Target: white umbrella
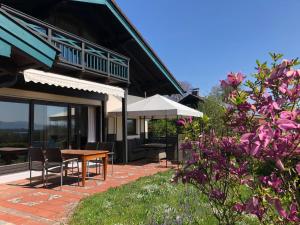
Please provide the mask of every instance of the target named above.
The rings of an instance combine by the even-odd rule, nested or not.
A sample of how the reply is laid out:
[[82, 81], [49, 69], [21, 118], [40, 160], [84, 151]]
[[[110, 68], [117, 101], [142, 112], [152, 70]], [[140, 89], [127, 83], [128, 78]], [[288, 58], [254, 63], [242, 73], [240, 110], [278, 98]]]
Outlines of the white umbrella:
[[[142, 100], [128, 105], [127, 107], [128, 117], [142, 117], [159, 119], [163, 119], [168, 118], [168, 119], [175, 118], [178, 116], [185, 117], [202, 117], [203, 113], [201, 112], [171, 100], [163, 96], [157, 94], [151, 97], [146, 98]], [[111, 116], [122, 116], [122, 109], [120, 108], [108, 113]]]

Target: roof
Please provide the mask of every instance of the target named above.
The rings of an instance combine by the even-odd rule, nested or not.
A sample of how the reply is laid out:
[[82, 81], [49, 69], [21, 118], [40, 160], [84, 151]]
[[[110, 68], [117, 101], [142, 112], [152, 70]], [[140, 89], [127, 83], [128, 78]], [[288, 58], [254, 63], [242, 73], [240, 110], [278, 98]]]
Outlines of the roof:
[[161, 71], [165, 76], [176, 88], [178, 92], [178, 93], [183, 94], [185, 92], [179, 83], [176, 79], [168, 69], [167, 67], [162, 61], [151, 47], [136, 28], [130, 21], [128, 18], [122, 11], [115, 1], [111, 0], [73, 0], [71, 1], [83, 2], [87, 3], [98, 4], [107, 6], [114, 15], [135, 40], [143, 49], [147, 54], [153, 62]]
[[198, 101], [196, 102], [204, 101], [203, 98], [197, 95], [192, 94], [188, 94], [185, 96], [180, 100], [179, 99], [179, 103], [182, 103], [188, 101]]

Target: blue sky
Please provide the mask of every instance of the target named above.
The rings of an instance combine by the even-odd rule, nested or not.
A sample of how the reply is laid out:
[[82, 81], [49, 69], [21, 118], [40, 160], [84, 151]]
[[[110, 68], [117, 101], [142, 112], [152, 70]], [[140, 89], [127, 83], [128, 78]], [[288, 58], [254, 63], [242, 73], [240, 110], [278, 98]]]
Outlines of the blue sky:
[[199, 87], [202, 95], [208, 94], [212, 86], [219, 84], [219, 80], [224, 78], [229, 71], [251, 74], [254, 70], [256, 59], [264, 61], [269, 59], [268, 52], [276, 52], [283, 53], [286, 58], [300, 57], [300, 29], [299, 24], [300, 0], [187, 0], [183, 1], [177, 0], [116, 0], [125, 13], [146, 39], [178, 80], [188, 81], [195, 87]]

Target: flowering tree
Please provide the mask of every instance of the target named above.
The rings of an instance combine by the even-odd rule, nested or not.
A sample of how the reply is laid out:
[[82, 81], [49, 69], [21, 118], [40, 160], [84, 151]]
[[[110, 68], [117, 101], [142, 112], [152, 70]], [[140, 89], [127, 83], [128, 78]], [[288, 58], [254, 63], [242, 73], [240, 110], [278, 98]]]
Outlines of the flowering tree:
[[[300, 204], [300, 91], [300, 70], [295, 70], [298, 60], [284, 60], [278, 63], [282, 55], [272, 54], [273, 62], [270, 67], [265, 63], [257, 63], [257, 71], [252, 81], [248, 80], [244, 82], [245, 76], [240, 73], [230, 73], [225, 80], [221, 80], [221, 86], [227, 90], [228, 94], [225, 100], [227, 109], [224, 118], [228, 131], [227, 135], [218, 138], [214, 133], [204, 133], [197, 135], [190, 135], [189, 139], [181, 146], [183, 150], [192, 152], [193, 158], [186, 163], [182, 170], [178, 172], [177, 179], [194, 185], [209, 198], [215, 216], [221, 224], [234, 224], [242, 214], [251, 214], [256, 216], [262, 224], [300, 224], [300, 218], [299, 208]], [[246, 194], [241, 194], [242, 190], [248, 190]], [[189, 127], [188, 122], [183, 125]]]

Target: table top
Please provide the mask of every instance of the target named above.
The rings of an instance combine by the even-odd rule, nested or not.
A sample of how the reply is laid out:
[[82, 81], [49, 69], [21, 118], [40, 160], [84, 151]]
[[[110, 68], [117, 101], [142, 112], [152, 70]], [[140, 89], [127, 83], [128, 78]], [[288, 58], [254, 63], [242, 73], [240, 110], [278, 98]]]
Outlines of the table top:
[[0, 150], [0, 152], [11, 152], [24, 151], [28, 151], [28, 148], [24, 148], [10, 147], [1, 147]]
[[85, 156], [92, 155], [105, 154], [109, 153], [109, 151], [95, 150], [86, 150], [70, 149], [63, 149], [65, 150], [61, 150], [62, 154], [67, 155], [81, 155]]

